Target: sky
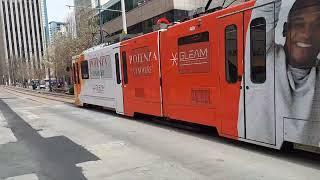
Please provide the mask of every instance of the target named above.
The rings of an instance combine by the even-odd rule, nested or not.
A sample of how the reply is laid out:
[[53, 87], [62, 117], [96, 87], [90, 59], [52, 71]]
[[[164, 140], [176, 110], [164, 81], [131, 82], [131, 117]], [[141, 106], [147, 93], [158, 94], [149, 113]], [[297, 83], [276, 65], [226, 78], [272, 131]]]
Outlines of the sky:
[[64, 22], [65, 18], [68, 14], [68, 13], [72, 12], [73, 8], [69, 9], [66, 5], [73, 5], [73, 0], [47, 0], [47, 2], [48, 18], [49, 22], [54, 21]]

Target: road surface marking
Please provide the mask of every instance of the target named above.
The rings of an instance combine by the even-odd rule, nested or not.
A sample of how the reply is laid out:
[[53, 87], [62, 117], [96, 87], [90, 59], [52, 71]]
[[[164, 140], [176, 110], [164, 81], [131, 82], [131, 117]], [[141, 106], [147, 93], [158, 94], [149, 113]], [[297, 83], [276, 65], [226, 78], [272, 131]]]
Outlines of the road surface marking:
[[25, 110], [23, 110], [20, 112], [24, 114], [24, 117], [25, 115], [28, 119], [32, 120], [36, 119], [40, 119], [40, 117], [34, 114], [29, 111]]
[[5, 179], [6, 180], [39, 180], [36, 174], [28, 174], [20, 176], [12, 177]]
[[16, 142], [17, 140], [10, 128], [7, 127], [7, 125], [8, 125], [6, 120], [1, 112], [0, 113], [0, 145], [2, 144], [6, 144], [12, 142]]
[[41, 108], [53, 107], [51, 106], [42, 105], [40, 106], [33, 106], [18, 108], [14, 108], [14, 110], [27, 110]]

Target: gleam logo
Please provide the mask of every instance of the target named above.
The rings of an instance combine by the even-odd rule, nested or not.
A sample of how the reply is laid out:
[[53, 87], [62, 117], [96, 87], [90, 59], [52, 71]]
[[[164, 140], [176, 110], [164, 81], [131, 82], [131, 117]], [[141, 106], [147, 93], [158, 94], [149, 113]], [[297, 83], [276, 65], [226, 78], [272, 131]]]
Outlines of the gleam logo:
[[180, 51], [178, 55], [178, 53], [172, 53], [172, 58], [170, 59], [172, 62], [172, 66], [177, 65], [178, 65], [178, 61], [180, 66], [198, 64], [204, 64], [208, 63], [208, 48], [201, 48], [199, 49], [193, 49], [184, 51]]
[[178, 53], [172, 53], [172, 59], [170, 59], [172, 62], [172, 66], [177, 66], [178, 65], [178, 61], [179, 57], [178, 59]]
[[181, 66], [186, 65], [199, 64], [203, 64], [208, 63], [207, 58], [208, 60], [208, 49], [206, 48], [200, 49], [193, 49], [185, 51], [180, 51], [179, 54], [179, 62]]
[[178, 69], [179, 73], [185, 74], [196, 73], [206, 73], [210, 72], [211, 67], [210, 66], [210, 46], [209, 42], [199, 42], [201, 43], [197, 43], [182, 45], [178, 47], [178, 53], [174, 53], [173, 52], [171, 61], [173, 66], [178, 66]]

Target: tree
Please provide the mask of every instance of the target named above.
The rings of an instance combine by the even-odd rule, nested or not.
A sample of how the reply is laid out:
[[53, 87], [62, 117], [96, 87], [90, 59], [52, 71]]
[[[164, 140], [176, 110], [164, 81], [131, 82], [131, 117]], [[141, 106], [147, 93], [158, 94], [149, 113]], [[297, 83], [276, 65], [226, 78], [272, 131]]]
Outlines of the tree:
[[[57, 80], [70, 81], [71, 72], [67, 72], [67, 69], [71, 69], [72, 65], [72, 57], [81, 54], [85, 50], [93, 46], [93, 35], [98, 31], [98, 27], [97, 18], [93, 10], [88, 10], [82, 9], [77, 15], [71, 14], [66, 18], [67, 28], [67, 32], [59, 33], [55, 33], [53, 41], [49, 46], [46, 55], [45, 62], [45, 66], [49, 68]], [[80, 18], [81, 21], [76, 27], [75, 18]], [[75, 28], [78, 27], [78, 29]]]

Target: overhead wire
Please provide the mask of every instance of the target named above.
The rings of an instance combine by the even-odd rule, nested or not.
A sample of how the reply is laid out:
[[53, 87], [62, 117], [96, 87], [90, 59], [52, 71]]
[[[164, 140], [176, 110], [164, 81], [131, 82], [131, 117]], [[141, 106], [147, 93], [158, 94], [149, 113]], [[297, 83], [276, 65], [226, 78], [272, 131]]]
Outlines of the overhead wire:
[[236, 0], [232, 1], [228, 6], [225, 7], [227, 8], [237, 1], [238, 0]]

